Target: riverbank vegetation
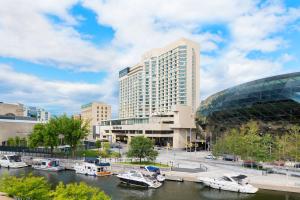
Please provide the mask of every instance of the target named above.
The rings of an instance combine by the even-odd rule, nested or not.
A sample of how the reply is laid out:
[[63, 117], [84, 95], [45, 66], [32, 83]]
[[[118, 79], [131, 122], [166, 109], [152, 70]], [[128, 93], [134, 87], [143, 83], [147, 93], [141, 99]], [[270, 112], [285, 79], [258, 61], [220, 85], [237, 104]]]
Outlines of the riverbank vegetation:
[[150, 166], [148, 165], [159, 167], [169, 167], [168, 165], [160, 163], [147, 161], [143, 161], [141, 162], [119, 162], [115, 164], [119, 164], [126, 165], [141, 166]]
[[237, 128], [232, 129], [226, 133], [221, 137], [219, 137], [214, 145], [213, 150], [214, 155], [232, 154], [233, 155], [240, 156], [243, 160], [266, 161], [285, 160], [296, 161], [300, 161], [300, 126], [296, 126], [296, 125], [289, 127], [288, 131], [279, 135], [262, 132], [260, 130], [258, 123], [254, 121], [251, 121], [237, 129]]
[[85, 183], [74, 183], [66, 185], [60, 182], [53, 190], [44, 177], [38, 177], [30, 175], [25, 177], [18, 177], [5, 175], [0, 178], [0, 191], [8, 194], [8, 196], [19, 200], [67, 200], [65, 199], [72, 200], [80, 200], [78, 199], [87, 200], [110, 200], [110, 197], [105, 194], [104, 192], [97, 188], [89, 186]]

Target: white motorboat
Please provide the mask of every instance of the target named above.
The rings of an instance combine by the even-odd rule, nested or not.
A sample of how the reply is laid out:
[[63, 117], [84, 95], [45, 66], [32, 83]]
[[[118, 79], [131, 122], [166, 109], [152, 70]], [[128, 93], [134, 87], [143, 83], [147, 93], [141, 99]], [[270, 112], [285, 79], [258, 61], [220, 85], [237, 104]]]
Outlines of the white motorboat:
[[259, 189], [249, 184], [244, 180], [248, 177], [244, 175], [239, 174], [241, 175], [225, 175], [219, 178], [210, 178], [206, 177], [202, 178], [199, 178], [199, 181], [203, 183], [205, 185], [212, 188], [229, 191], [244, 193], [256, 193], [258, 190]]
[[110, 163], [105, 163], [101, 162], [99, 158], [86, 158], [84, 162], [78, 163], [74, 166], [74, 169], [76, 173], [81, 174], [95, 176], [107, 176], [112, 175]]
[[163, 184], [154, 179], [154, 178], [152, 179], [143, 175], [141, 172], [132, 170], [126, 173], [116, 175], [121, 181], [122, 182], [129, 185], [139, 186], [149, 188], [158, 188]]
[[143, 174], [151, 176], [155, 178], [160, 182], [164, 182], [165, 180], [165, 176], [162, 175], [160, 171], [160, 168], [153, 166], [146, 166], [144, 167], [145, 171], [143, 171]]
[[57, 171], [55, 172], [65, 170], [65, 168], [61, 166], [60, 167], [59, 160], [57, 159], [36, 159], [32, 161], [34, 162], [33, 163], [32, 167], [35, 169], [39, 170], [52, 171]]
[[0, 167], [15, 168], [19, 168], [26, 167], [27, 165], [26, 163], [21, 160], [21, 156], [13, 154], [9, 155], [4, 155], [0, 157], [1, 158], [0, 161]]

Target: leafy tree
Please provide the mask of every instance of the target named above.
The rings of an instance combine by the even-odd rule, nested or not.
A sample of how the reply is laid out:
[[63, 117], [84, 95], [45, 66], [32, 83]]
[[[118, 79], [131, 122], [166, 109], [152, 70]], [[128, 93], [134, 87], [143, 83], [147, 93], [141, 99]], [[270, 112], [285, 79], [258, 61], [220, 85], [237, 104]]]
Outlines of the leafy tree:
[[53, 200], [67, 200], [65, 199], [72, 200], [110, 200], [110, 197], [106, 195], [102, 190], [101, 192], [98, 188], [88, 186], [87, 184], [82, 182], [78, 184], [76, 183], [72, 183], [65, 186], [64, 184], [60, 182], [56, 189], [52, 194]]
[[44, 140], [43, 136], [45, 131], [45, 124], [36, 124], [33, 128], [33, 130], [31, 134], [29, 135], [28, 144], [29, 142], [29, 147], [33, 148], [38, 146], [42, 146], [44, 144]]
[[131, 141], [129, 146], [129, 150], [127, 154], [128, 157], [134, 157], [139, 158], [140, 163], [141, 163], [143, 158], [146, 158], [151, 161], [155, 160], [158, 155], [158, 152], [154, 150], [154, 145], [151, 139], [147, 138], [143, 136], [136, 136], [138, 137], [133, 137]]
[[7, 176], [3, 176], [0, 180], [0, 191], [2, 191], [6, 193], [11, 197], [21, 200], [49, 200], [51, 199], [49, 194], [50, 186], [43, 177], [35, 177], [31, 176], [18, 178], [14, 176], [10, 176], [6, 175]]
[[29, 136], [29, 146], [32, 147], [36, 147], [41, 146], [50, 147], [51, 154], [53, 154], [53, 151], [55, 147], [59, 144], [59, 136], [58, 138], [59, 132], [58, 133], [59, 128], [58, 123], [58, 118], [56, 117], [52, 118], [51, 118], [49, 122], [45, 124], [36, 124], [33, 129], [33, 131]]
[[89, 122], [84, 122], [84, 121], [80, 119], [76, 119], [72, 117], [71, 118], [66, 116], [67, 115], [64, 115], [58, 118], [59, 129], [59, 132], [64, 135], [64, 140], [66, 144], [70, 145], [71, 150], [72, 152], [72, 154], [74, 157], [78, 146], [83, 139], [87, 136], [90, 130], [89, 129]]

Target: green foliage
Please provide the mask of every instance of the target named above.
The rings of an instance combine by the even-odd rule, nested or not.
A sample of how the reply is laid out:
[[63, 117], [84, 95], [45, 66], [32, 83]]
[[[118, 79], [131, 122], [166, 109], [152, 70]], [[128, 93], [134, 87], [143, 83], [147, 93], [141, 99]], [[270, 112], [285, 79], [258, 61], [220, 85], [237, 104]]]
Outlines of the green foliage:
[[216, 155], [228, 154], [239, 155], [243, 159], [247, 159], [259, 161], [272, 161], [278, 159], [290, 159], [299, 160], [299, 148], [300, 144], [297, 138], [299, 134], [299, 127], [292, 127], [289, 132], [280, 137], [272, 135], [268, 133], [261, 133], [257, 122], [251, 121], [237, 129], [233, 129], [227, 133], [217, 140], [215, 146], [214, 144], [213, 153]]
[[98, 148], [101, 148], [102, 144], [101, 146], [101, 142], [102, 141], [98, 140], [95, 142], [95, 146]]
[[52, 153], [54, 149], [59, 143], [59, 127], [57, 122], [58, 118], [54, 117], [55, 118], [51, 118], [49, 122], [45, 124], [36, 124], [33, 129], [33, 131], [29, 136], [29, 146], [32, 147], [44, 146], [45, 147], [50, 147]]
[[151, 161], [154, 161], [158, 155], [158, 152], [154, 150], [154, 145], [151, 139], [147, 138], [143, 136], [136, 136], [138, 137], [133, 137], [131, 141], [129, 146], [129, 150], [127, 154], [128, 157], [134, 157], [139, 158], [140, 162], [142, 162], [142, 158], [146, 158]]
[[58, 146], [60, 140], [58, 135], [63, 135], [64, 143], [70, 145], [73, 157], [75, 154], [76, 150], [82, 139], [86, 137], [89, 131], [88, 127], [88, 123], [83, 123], [83, 120], [77, 119], [64, 115], [59, 117], [53, 117], [48, 123], [44, 124], [36, 124], [32, 132], [29, 137], [29, 147], [36, 147], [41, 146], [50, 147], [52, 152], [55, 147]]
[[16, 144], [14, 138], [8, 138], [7, 143], [8, 146], [16, 146]]
[[31, 175], [25, 177], [17, 178], [19, 177], [5, 175], [5, 176], [1, 177], [0, 182], [0, 191], [7, 193], [9, 196], [19, 200], [64, 200], [68, 199], [69, 200], [110, 200], [110, 197], [106, 195], [103, 191], [101, 191], [97, 188], [91, 187], [84, 183], [78, 183], [80, 184], [75, 183], [64, 185], [63, 183], [59, 183], [55, 190], [51, 190], [50, 186], [47, 182], [44, 177], [35, 177]]
[[110, 197], [106, 195], [102, 190], [101, 192], [98, 188], [88, 186], [86, 183], [80, 182], [82, 183], [76, 184], [78, 183], [72, 183], [65, 186], [63, 183], [59, 183], [59, 184], [56, 188], [56, 189], [52, 194], [53, 200], [67, 200], [65, 199], [72, 200], [110, 200]]
[[8, 146], [20, 146], [24, 147], [27, 146], [27, 141], [25, 137], [23, 138], [21, 138], [18, 136], [14, 137], [14, 138], [12, 137], [8, 138], [7, 143]]
[[73, 157], [75, 155], [77, 147], [84, 138], [88, 135], [89, 131], [89, 123], [87, 122], [82, 122], [84, 121], [80, 119], [76, 119], [72, 117], [68, 117], [65, 115], [64, 115], [58, 118], [59, 129], [59, 132], [64, 136], [64, 140], [66, 144], [70, 145]]
[[30, 175], [30, 176], [26, 177], [18, 178], [14, 176], [6, 176], [8, 175], [1, 177], [0, 184], [0, 191], [7, 193], [10, 197], [12, 197], [16, 198], [20, 200], [50, 200], [50, 193], [49, 195], [50, 186], [43, 177], [34, 177]]
[[77, 151], [76, 154], [77, 156], [84, 157], [84, 156], [87, 157], [96, 157], [100, 156], [100, 155], [99, 151], [95, 150], [87, 150], [83, 151]]

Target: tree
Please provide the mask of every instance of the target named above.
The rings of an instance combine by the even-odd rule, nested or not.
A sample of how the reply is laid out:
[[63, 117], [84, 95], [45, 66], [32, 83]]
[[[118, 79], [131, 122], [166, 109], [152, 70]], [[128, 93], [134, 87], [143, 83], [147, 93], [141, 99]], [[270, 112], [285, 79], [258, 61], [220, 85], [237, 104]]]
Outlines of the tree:
[[62, 116], [58, 118], [59, 129], [58, 129], [61, 134], [64, 135], [64, 140], [66, 144], [70, 145], [70, 146], [72, 152], [72, 154], [74, 157], [78, 146], [83, 139], [88, 135], [89, 131], [89, 122], [84, 122], [84, 121], [80, 119], [76, 119], [72, 117], [68, 117], [65, 115]]
[[142, 160], [144, 158], [146, 158], [151, 161], [155, 160], [158, 154], [158, 152], [154, 150], [154, 145], [151, 139], [147, 138], [143, 136], [136, 136], [138, 137], [133, 137], [130, 143], [129, 150], [127, 154], [128, 157], [134, 157], [139, 158], [140, 164]]
[[7, 176], [3, 176], [0, 180], [0, 191], [7, 193], [10, 197], [13, 197], [20, 200], [49, 200], [51, 199], [49, 194], [50, 186], [43, 177], [34, 177], [30, 175], [28, 177], [24, 177], [18, 178], [14, 176], [10, 176], [6, 175]]
[[43, 136], [45, 131], [45, 124], [36, 124], [33, 128], [33, 130], [31, 134], [29, 135], [28, 144], [29, 142], [29, 147], [33, 148], [35, 147], [42, 146], [44, 144], [44, 140]]
[[58, 118], [56, 117], [52, 118], [51, 118], [49, 122], [45, 124], [36, 124], [33, 129], [33, 131], [29, 136], [29, 146], [33, 148], [34, 147], [42, 146], [46, 147], [50, 147], [51, 154], [53, 154], [53, 151], [55, 147], [59, 144], [59, 139], [58, 135], [59, 135], [58, 129], [59, 131], [58, 122]]
[[52, 194], [53, 200], [66, 200], [64, 199], [72, 200], [76, 200], [80, 199], [83, 200], [110, 200], [110, 197], [106, 195], [103, 191], [101, 191], [97, 188], [88, 186], [87, 184], [82, 182], [78, 184], [76, 183], [72, 183], [65, 186], [64, 184], [60, 182], [56, 189]]

